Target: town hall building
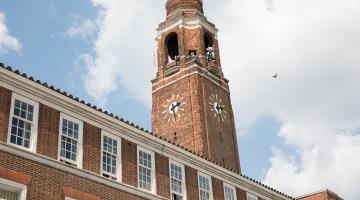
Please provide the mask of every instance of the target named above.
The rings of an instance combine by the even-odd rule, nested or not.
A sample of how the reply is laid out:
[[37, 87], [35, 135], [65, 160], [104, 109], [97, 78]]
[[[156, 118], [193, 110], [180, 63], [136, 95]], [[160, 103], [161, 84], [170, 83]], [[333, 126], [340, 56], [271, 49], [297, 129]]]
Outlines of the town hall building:
[[[152, 132], [146, 130], [109, 112], [88, 103], [68, 93], [19, 71], [5, 64], [0, 64], [0, 200], [101, 200], [138, 200], [142, 199], [161, 200], [169, 199], [174, 200], [290, 200], [294, 198], [248, 177], [242, 174], [237, 144], [234, 117], [230, 97], [229, 82], [223, 74], [216, 26], [209, 21], [204, 14], [202, 0], [166, 0], [166, 21], [159, 23], [157, 39], [158, 45], [157, 53], [158, 65], [156, 75], [152, 81]], [[307, 200], [342, 200], [339, 196], [328, 190], [296, 198]]]

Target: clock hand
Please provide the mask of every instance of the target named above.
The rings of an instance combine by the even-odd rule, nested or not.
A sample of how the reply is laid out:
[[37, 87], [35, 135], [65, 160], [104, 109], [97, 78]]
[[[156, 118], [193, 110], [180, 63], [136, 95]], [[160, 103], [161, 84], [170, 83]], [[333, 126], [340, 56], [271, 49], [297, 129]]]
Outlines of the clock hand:
[[172, 114], [173, 112], [174, 119], [176, 122], [176, 114], [175, 110], [179, 105], [180, 107], [180, 103], [178, 101], [176, 104], [172, 103], [171, 105], [172, 109], [171, 107]]

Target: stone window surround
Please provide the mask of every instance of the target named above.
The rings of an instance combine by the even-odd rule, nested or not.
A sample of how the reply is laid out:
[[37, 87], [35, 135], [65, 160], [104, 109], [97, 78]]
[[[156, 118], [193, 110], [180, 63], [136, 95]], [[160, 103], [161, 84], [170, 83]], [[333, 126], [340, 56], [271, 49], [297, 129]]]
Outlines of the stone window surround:
[[[38, 118], [39, 108], [39, 103], [35, 101], [20, 95], [14, 92], [12, 92], [10, 112], [9, 122], [7, 139], [7, 143], [8, 143], [22, 149], [29, 150], [33, 152], [36, 152], [37, 140]], [[30, 147], [28, 148], [15, 144], [12, 144], [10, 141], [11, 137], [12, 119], [14, 115], [15, 99], [20, 100], [20, 101], [31, 105], [34, 107], [33, 114], [33, 119], [32, 126], [30, 138]]]
[[[118, 182], [122, 182], [122, 174], [121, 151], [121, 138], [117, 136], [107, 132], [103, 130], [101, 130], [101, 156], [100, 163], [101, 171], [102, 175], [104, 172], [105, 174], [110, 176], [116, 178]], [[104, 136], [106, 136], [112, 139], [117, 141], [117, 156], [116, 165], [117, 163], [116, 170], [116, 174], [114, 177], [114, 174], [110, 174], [110, 173], [103, 170], [103, 148], [104, 140], [103, 142]]]
[[[145, 148], [141, 146], [137, 145], [137, 164], [138, 184], [138, 188], [143, 191], [151, 193], [156, 194], [156, 183], [155, 166], [155, 153], [152, 151]], [[139, 155], [140, 151], [151, 155], [151, 175], [151, 189], [150, 191], [145, 189], [140, 188], [139, 173], [139, 165], [140, 167], [139, 160]]]
[[[83, 121], [82, 121], [70, 116], [63, 113], [60, 113], [59, 127], [59, 131], [58, 148], [58, 160], [61, 161], [65, 161], [71, 163], [75, 165], [79, 168], [82, 168], [83, 158]], [[78, 142], [77, 147], [77, 160], [75, 161], [62, 157], [61, 156], [61, 145], [62, 127], [63, 119], [65, 119], [74, 123], [77, 123], [79, 126], [78, 140], [76, 141]]]
[[233, 190], [234, 198], [236, 200], [237, 199], [236, 188], [233, 186], [225, 182], [223, 182], [224, 194], [224, 199], [226, 200], [225, 197], [226, 199], [225, 192], [225, 188], [227, 188]]
[[17, 189], [19, 193], [17, 194], [19, 194], [19, 198], [17, 199], [22, 200], [26, 200], [27, 186], [10, 180], [2, 178], [0, 178], [0, 188], [1, 186], [2, 185], [9, 186]]
[[185, 176], [186, 178], [185, 171], [185, 166], [182, 164], [176, 161], [169, 159], [169, 171], [170, 187], [170, 194], [172, 195], [173, 191], [172, 193], [171, 184], [171, 166], [172, 164], [177, 166], [181, 168], [182, 174], [182, 185], [183, 195], [182, 193], [183, 200], [186, 200], [187, 199], [186, 186], [186, 181]]
[[209, 183], [209, 200], [213, 200], [213, 195], [212, 180], [211, 176], [210, 176], [199, 171], [198, 172], [198, 183], [199, 195], [199, 199], [201, 199], [200, 194], [201, 189], [199, 188], [201, 188], [200, 185], [200, 176], [204, 178], [208, 179]]

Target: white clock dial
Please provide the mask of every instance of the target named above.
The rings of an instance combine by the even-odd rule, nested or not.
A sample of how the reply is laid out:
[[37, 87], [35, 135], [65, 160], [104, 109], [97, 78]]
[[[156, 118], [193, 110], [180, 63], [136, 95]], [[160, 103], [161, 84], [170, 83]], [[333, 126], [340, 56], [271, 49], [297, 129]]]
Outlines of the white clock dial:
[[164, 110], [162, 112], [163, 118], [169, 122], [174, 121], [174, 122], [178, 120], [183, 115], [180, 113], [184, 112], [184, 108], [183, 108], [186, 103], [184, 100], [184, 98], [179, 95], [172, 95], [170, 99], [167, 99], [167, 101], [165, 105], [163, 105]]
[[219, 95], [214, 95], [214, 94], [209, 97], [210, 100], [209, 103], [211, 106], [211, 111], [214, 112], [214, 117], [215, 117], [221, 122], [223, 122], [226, 118], [227, 120], [227, 115], [226, 117], [227, 112], [223, 103], [222, 105], [222, 99], [217, 96]]

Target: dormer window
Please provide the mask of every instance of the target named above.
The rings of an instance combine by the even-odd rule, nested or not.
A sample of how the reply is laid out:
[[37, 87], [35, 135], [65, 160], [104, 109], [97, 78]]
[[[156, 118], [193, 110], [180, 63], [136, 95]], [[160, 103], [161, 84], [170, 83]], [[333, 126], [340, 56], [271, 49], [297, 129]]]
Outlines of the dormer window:
[[176, 33], [171, 33], [166, 40], [167, 54], [167, 63], [171, 63], [179, 60], [179, 52], [178, 37]]

